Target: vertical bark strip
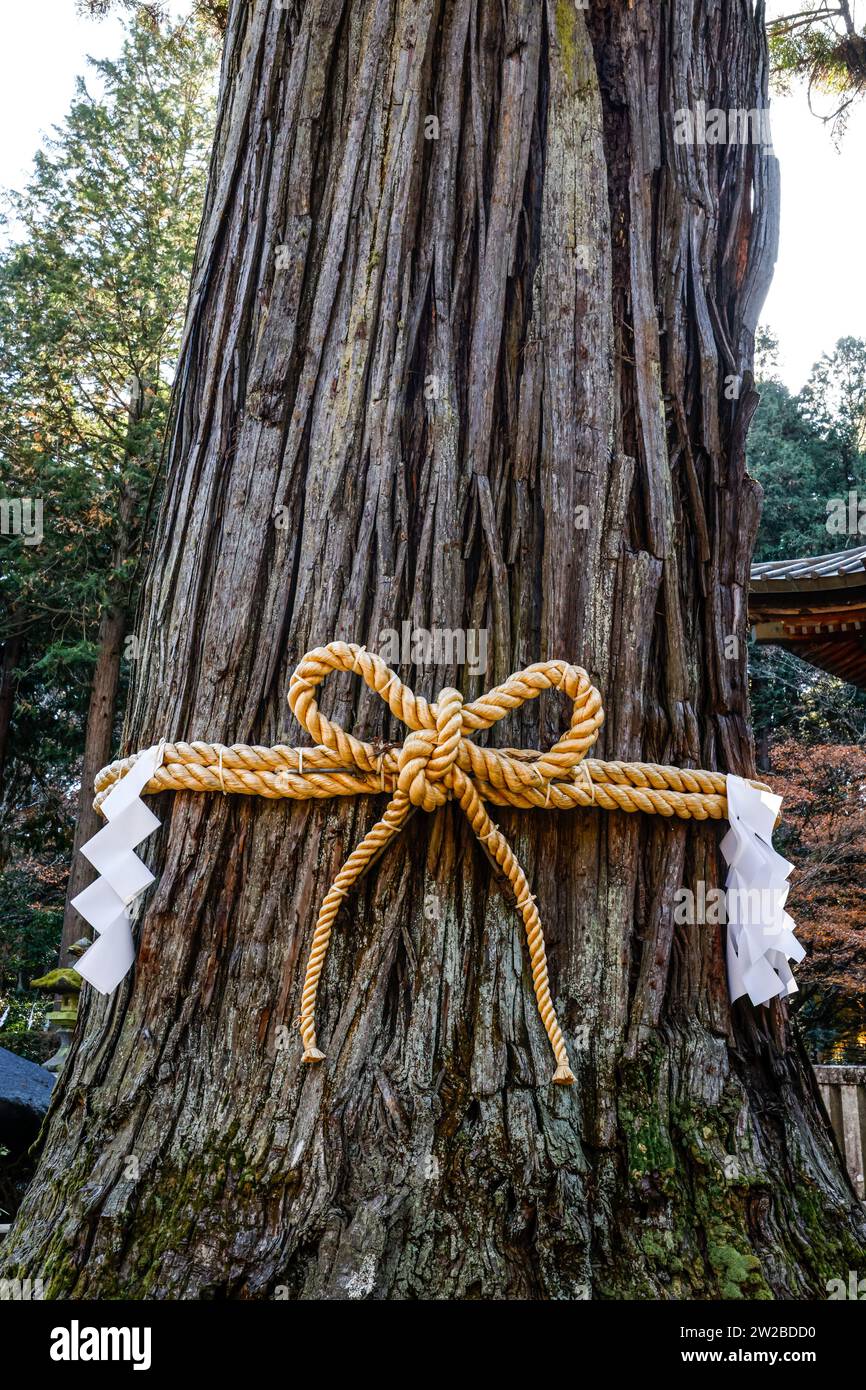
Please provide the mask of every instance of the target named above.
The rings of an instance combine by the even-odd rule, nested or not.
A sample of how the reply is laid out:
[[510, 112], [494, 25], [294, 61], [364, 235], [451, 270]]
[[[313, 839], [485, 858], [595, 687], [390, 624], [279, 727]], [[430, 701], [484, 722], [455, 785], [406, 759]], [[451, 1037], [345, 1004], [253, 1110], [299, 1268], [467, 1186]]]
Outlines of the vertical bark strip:
[[[138, 632], [144, 650], [127, 737], [131, 747], [165, 736], [295, 742], [284, 699], [290, 670], [306, 649], [336, 636], [377, 646], [383, 627], [488, 628], [492, 667], [480, 677], [434, 659], [399, 671], [423, 695], [455, 682], [469, 695], [543, 654], [582, 661], [606, 696], [602, 755], [752, 770], [745, 672], [745, 589], [759, 503], [744, 464], [754, 326], [774, 256], [774, 159], [755, 145], [675, 145], [673, 110], [695, 103], [751, 109], [767, 99], [762, 7], [743, 0], [596, 1], [586, 13], [564, 0], [301, 0], [287, 9], [252, 0], [230, 7], [216, 144], [179, 379], [167, 490]], [[108, 1003], [92, 997], [53, 1108], [39, 1171], [4, 1253], [71, 1296], [492, 1298], [823, 1296], [825, 1282], [862, 1256], [863, 1226], [784, 1010], [728, 1008], [720, 928], [676, 926], [671, 913], [676, 886], [717, 881], [716, 828], [597, 813], [500, 815], [543, 909], [555, 1001], [579, 1079], [569, 1092], [554, 1087], [516, 916], [454, 807], [414, 819], [341, 913], [321, 985], [318, 1025], [328, 1062], [304, 1069], [294, 1023], [315, 911], [339, 865], [381, 810], [373, 801], [303, 806], [177, 794], [157, 807], [165, 825], [150, 856], [161, 878], [141, 918], [137, 972]], [[325, 687], [324, 708], [364, 736], [400, 737], [382, 704], [346, 678]], [[551, 743], [565, 715], [553, 698], [526, 706], [490, 733], [505, 746]], [[725, 376], [741, 377], [739, 399], [726, 399]]]

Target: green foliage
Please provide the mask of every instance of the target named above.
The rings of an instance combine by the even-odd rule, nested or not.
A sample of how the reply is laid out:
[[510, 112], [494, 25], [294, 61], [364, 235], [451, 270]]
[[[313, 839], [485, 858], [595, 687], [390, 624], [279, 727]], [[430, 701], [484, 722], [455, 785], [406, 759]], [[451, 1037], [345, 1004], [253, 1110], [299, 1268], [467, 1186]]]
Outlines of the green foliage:
[[852, 490], [866, 499], [866, 341], [845, 337], [814, 366], [802, 392], [794, 396], [774, 375], [775, 341], [765, 334], [758, 344], [757, 364], [759, 373], [768, 373], [757, 382], [761, 399], [748, 439], [749, 468], [764, 489], [764, 502], [755, 560], [817, 555], [865, 543], [862, 535], [837, 535], [827, 527], [833, 499], [845, 499]]
[[803, 418], [812, 431], [829, 446], [832, 458], [836, 459], [840, 481], [851, 486], [862, 479], [866, 446], [866, 341], [847, 336], [838, 341], [832, 353], [823, 355], [813, 368], [809, 380], [797, 399]]
[[42, 1047], [36, 1035], [47, 1026], [47, 1013], [53, 1003], [52, 998], [30, 989], [30, 981], [55, 964], [59, 934], [62, 923], [67, 857], [52, 856], [41, 845], [38, 854], [24, 856], [14, 868], [0, 875], [0, 1045], [42, 1062], [50, 1053]]
[[93, 62], [87, 79], [80, 79], [66, 119], [36, 155], [29, 184], [6, 198], [6, 245], [0, 260], [0, 499], [39, 499], [43, 513], [38, 544], [19, 534], [0, 535], [0, 650], [14, 653], [14, 707], [0, 795], [0, 869], [10, 864], [0, 896], [0, 937], [18, 942], [12, 957], [0, 953], [0, 1000], [30, 943], [41, 967], [46, 934], [56, 945], [63, 902], [63, 871], [55, 894], [45, 897], [45, 877], [68, 863], [78, 767], [102, 614], [133, 612], [153, 505], [212, 141], [218, 45], [212, 36], [191, 24], [160, 27], [143, 14], [133, 18], [117, 60]]
[[824, 442], [811, 430], [799, 411], [797, 401], [780, 381], [759, 383], [761, 401], [750, 432], [748, 447], [749, 469], [762, 485], [764, 496], [761, 523], [754, 557], [756, 561], [822, 553], [832, 549], [826, 529], [826, 483], [833, 470]]
[[38, 977], [55, 964], [59, 927], [62, 920], [65, 862], [55, 861], [53, 873], [47, 872], [39, 862], [26, 859], [13, 869], [6, 871], [0, 880], [0, 919], [4, 925], [0, 942], [0, 977], [7, 987], [29, 988], [30, 980]]
[[44, 539], [40, 545], [15, 544], [13, 565], [1, 576], [6, 635], [44, 629], [50, 642], [69, 644], [72, 667], [111, 590], [127, 603], [137, 568], [127, 541], [117, 553], [121, 500], [133, 510], [125, 529], [139, 530], [157, 466], [194, 248], [212, 120], [211, 90], [215, 53], [204, 40], [165, 35], [140, 24], [132, 29], [119, 60], [92, 64], [104, 91], [93, 96], [82, 79], [65, 124], [35, 159], [33, 176], [24, 193], [9, 198], [16, 242], [0, 261], [0, 330], [6, 350], [0, 373], [0, 482], [4, 496], [42, 498]]
[[[130, 12], [142, 20], [155, 26], [165, 22], [169, 6], [159, 0], [79, 0], [79, 8], [94, 15], [103, 16], [114, 10]], [[192, 15], [195, 20], [209, 27], [216, 33], [223, 33], [226, 26], [228, 11], [228, 0], [192, 0]]]
[[789, 90], [793, 79], [803, 79], [807, 85], [810, 103], [815, 93], [827, 94], [831, 99], [828, 110], [820, 117], [841, 132], [849, 108], [866, 88], [866, 29], [858, 30], [849, 0], [839, 0], [838, 5], [829, 5], [823, 0], [799, 0], [788, 15], [776, 18], [767, 25], [773, 77], [777, 88], [783, 91]]

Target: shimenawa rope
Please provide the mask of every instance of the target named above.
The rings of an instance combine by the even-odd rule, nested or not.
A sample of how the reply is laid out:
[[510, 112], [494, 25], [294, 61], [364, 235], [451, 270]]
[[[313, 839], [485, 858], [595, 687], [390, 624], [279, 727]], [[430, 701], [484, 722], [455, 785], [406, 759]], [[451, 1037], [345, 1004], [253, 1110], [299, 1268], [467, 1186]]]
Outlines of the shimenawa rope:
[[[333, 642], [307, 653], [291, 677], [287, 700], [295, 716], [315, 741], [313, 749], [165, 742], [163, 760], [143, 792], [171, 790], [216, 791], [300, 800], [388, 792], [391, 797], [385, 812], [347, 859], [321, 905], [312, 940], [302, 995], [300, 1022], [305, 1062], [323, 1061], [314, 1030], [316, 995], [334, 923], [342, 900], [418, 808], [432, 812], [450, 799], [458, 801], [488, 857], [508, 878], [524, 923], [537, 1003], [557, 1064], [552, 1081], [568, 1086], [574, 1079], [550, 993], [545, 945], [539, 913], [520, 863], [482, 804], [563, 809], [589, 805], [702, 820], [727, 818], [724, 774], [642, 763], [606, 762], [586, 758], [604, 720], [601, 696], [583, 669], [557, 659], [533, 664], [468, 705], [458, 690], [446, 686], [433, 704], [414, 694], [378, 656], [355, 644]], [[317, 688], [332, 671], [354, 672], [374, 690], [411, 732], [402, 745], [379, 748], [356, 738], [322, 715], [315, 698]], [[562, 690], [573, 703], [569, 731], [548, 751], [481, 748], [470, 737], [548, 689]], [[140, 755], [136, 754], [103, 768], [95, 780], [97, 808]]]

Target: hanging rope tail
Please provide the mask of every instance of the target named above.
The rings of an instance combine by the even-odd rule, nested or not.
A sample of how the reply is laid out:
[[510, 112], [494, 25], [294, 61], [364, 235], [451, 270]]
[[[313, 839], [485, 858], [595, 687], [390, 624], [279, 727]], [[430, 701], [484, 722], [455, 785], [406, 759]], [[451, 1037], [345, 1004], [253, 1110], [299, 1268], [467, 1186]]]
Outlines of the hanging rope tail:
[[[542, 663], [518, 675], [468, 707], [458, 689], [444, 688], [433, 706], [416, 698], [376, 656], [359, 650], [352, 654], [352, 666], [411, 729], [397, 756], [397, 788], [382, 818], [349, 857], [324, 900], [315, 928], [303, 991], [300, 1025], [308, 1063], [323, 1060], [316, 1041], [315, 1012], [317, 990], [340, 901], [391, 839], [402, 829], [411, 806], [432, 812], [452, 798], [458, 801], [483, 847], [509, 881], [524, 922], [537, 1004], [557, 1063], [554, 1082], [569, 1085], [574, 1079], [550, 993], [547, 959], [540, 918], [523, 871], [503, 835], [495, 828], [467, 772], [475, 770], [480, 760], [491, 777], [508, 783], [507, 755], [470, 745], [468, 735], [493, 723], [552, 685], [565, 689], [573, 701], [571, 728], [537, 768], [543, 779], [570, 774], [594, 743], [603, 719], [601, 698], [583, 671], [560, 662]], [[367, 749], [321, 715], [312, 694], [332, 664], [314, 653], [300, 664], [290, 683], [289, 702], [294, 714], [317, 742], [364, 767]]]
[[[391, 797], [384, 813], [345, 862], [324, 899], [314, 929], [302, 993], [300, 1025], [306, 1063], [320, 1062], [324, 1056], [317, 1044], [315, 1017], [317, 992], [337, 914], [344, 898], [417, 810], [435, 811], [448, 800], [457, 801], [486, 853], [508, 881], [524, 924], [536, 1001], [556, 1062], [553, 1082], [570, 1086], [574, 1078], [551, 996], [546, 951], [540, 916], [524, 873], [505, 837], [492, 821], [483, 803], [526, 808], [568, 809], [589, 805], [689, 819], [723, 819], [728, 815], [724, 774], [641, 763], [603, 762], [585, 757], [596, 741], [604, 718], [601, 696], [583, 669], [557, 659], [533, 664], [468, 705], [456, 688], [443, 688], [435, 704], [415, 695], [379, 657], [358, 645], [336, 641], [307, 653], [291, 677], [287, 699], [294, 715], [314, 741], [312, 749], [168, 742], [145, 790], [218, 791], [300, 800], [385, 792]], [[315, 697], [319, 686], [331, 672], [351, 672], [361, 677], [410, 731], [402, 745], [378, 748], [353, 736], [321, 713]], [[550, 751], [482, 748], [471, 738], [550, 688], [562, 691], [572, 703], [570, 726]], [[136, 762], [137, 754], [107, 766], [96, 778], [96, 807]], [[763, 782], [750, 785], [767, 792]]]

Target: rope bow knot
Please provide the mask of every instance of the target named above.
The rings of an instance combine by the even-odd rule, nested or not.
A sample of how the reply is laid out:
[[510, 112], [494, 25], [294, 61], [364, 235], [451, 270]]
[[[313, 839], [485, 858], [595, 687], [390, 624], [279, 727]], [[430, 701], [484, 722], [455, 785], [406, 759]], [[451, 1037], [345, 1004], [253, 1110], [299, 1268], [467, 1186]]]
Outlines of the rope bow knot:
[[454, 792], [454, 772], [463, 735], [462, 707], [463, 703], [462, 694], [453, 688], [444, 688], [436, 703], [436, 731], [424, 730], [411, 732], [398, 752], [398, 790], [405, 793], [413, 806], [432, 811], [449, 799]]
[[[335, 643], [308, 653], [291, 678], [288, 700], [293, 712], [317, 743], [363, 772], [388, 768], [397, 783], [384, 814], [347, 859], [322, 903], [313, 936], [302, 995], [300, 1023], [305, 1062], [319, 1062], [325, 1057], [316, 1044], [315, 1015], [317, 991], [337, 913], [345, 895], [404, 826], [414, 807], [432, 812], [453, 797], [460, 804], [484, 850], [509, 881], [524, 922], [537, 1003], [557, 1064], [553, 1080], [558, 1084], [571, 1084], [574, 1078], [550, 994], [545, 944], [539, 914], [523, 871], [509, 845], [484, 808], [478, 788], [497, 787], [513, 790], [571, 776], [595, 741], [604, 718], [601, 697], [583, 670], [561, 661], [537, 662], [468, 706], [458, 690], [447, 686], [433, 705], [417, 697], [377, 656], [354, 644]], [[357, 673], [411, 730], [402, 746], [383, 756], [322, 715], [314, 697], [315, 688], [334, 670]], [[573, 701], [569, 732], [546, 755], [478, 747], [469, 738], [551, 687], [562, 689]]]

